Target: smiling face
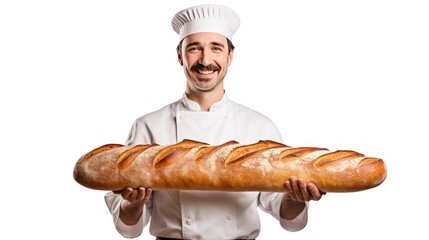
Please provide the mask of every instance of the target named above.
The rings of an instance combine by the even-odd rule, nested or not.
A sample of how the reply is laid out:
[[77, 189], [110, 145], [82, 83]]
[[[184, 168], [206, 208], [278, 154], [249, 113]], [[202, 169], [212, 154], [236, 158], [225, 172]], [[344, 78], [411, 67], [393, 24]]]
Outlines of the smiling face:
[[187, 89], [192, 92], [199, 91], [206, 92], [219, 91], [223, 91], [223, 80], [227, 72], [228, 67], [231, 63], [233, 55], [233, 50], [228, 51], [228, 43], [226, 37], [216, 33], [205, 32], [201, 33], [197, 33], [187, 36], [182, 42], [181, 50], [178, 53], [179, 63], [183, 66], [185, 74], [187, 78]]

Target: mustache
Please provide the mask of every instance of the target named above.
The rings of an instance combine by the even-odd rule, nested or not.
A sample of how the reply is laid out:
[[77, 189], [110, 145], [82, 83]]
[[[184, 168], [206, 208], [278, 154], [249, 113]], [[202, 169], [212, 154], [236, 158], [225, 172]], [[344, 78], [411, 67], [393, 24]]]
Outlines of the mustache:
[[216, 65], [210, 64], [206, 66], [198, 63], [195, 63], [191, 68], [192, 71], [196, 71], [200, 70], [207, 71], [215, 71], [220, 70], [220, 67]]

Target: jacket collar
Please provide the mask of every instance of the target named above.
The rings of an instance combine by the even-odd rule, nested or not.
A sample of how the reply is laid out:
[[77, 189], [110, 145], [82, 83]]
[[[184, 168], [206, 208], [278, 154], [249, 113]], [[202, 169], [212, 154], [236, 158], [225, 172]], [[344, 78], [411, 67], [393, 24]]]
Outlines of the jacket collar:
[[[191, 100], [187, 97], [186, 93], [184, 93], [182, 97], [182, 102], [185, 109], [183, 110], [192, 111], [201, 111], [201, 108], [199, 104], [198, 103]], [[229, 103], [229, 100], [226, 93], [225, 92], [222, 98], [219, 102], [214, 103], [210, 108], [209, 111], [211, 112], [215, 112], [220, 111], [226, 108]]]

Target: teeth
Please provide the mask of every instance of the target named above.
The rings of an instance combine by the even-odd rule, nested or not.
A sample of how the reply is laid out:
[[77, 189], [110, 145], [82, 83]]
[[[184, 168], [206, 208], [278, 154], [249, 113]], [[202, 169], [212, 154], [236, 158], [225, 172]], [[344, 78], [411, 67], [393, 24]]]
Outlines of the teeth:
[[199, 73], [203, 74], [207, 75], [205, 74], [210, 74], [214, 72], [215, 71], [205, 71], [199, 70]]

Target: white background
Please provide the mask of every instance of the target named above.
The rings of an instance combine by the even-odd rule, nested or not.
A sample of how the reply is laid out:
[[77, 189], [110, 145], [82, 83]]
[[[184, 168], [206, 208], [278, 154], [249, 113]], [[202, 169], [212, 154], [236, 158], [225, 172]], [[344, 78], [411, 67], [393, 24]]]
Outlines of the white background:
[[[429, 42], [429, 8], [425, 1], [366, 0], [356, 1], [210, 1], [229, 5], [241, 16], [242, 25], [233, 40], [236, 48], [234, 61], [225, 80], [229, 97], [265, 114], [277, 123], [286, 144], [293, 146], [308, 146], [355, 150], [370, 156], [383, 158], [388, 168], [387, 180], [376, 188], [361, 192], [328, 194], [320, 201], [311, 203], [307, 228], [295, 233], [284, 231], [271, 216], [261, 212], [262, 227], [259, 239], [386, 239], [392, 237], [403, 239], [427, 238], [427, 207], [428, 118]], [[124, 143], [134, 119], [180, 98], [184, 90], [185, 82], [182, 68], [178, 65], [175, 50], [178, 38], [171, 28], [170, 20], [177, 10], [206, 2], [198, 1], [96, 1], [92, 0], [56, 1], [17, 1], [0, 2], [0, 93], [1, 115], [0, 119], [1, 173], [1, 239], [122, 239], [115, 229], [103, 198], [105, 192], [88, 189], [77, 184], [72, 177], [73, 165], [82, 154], [105, 143]], [[140, 239], [153, 239], [146, 229]]]

